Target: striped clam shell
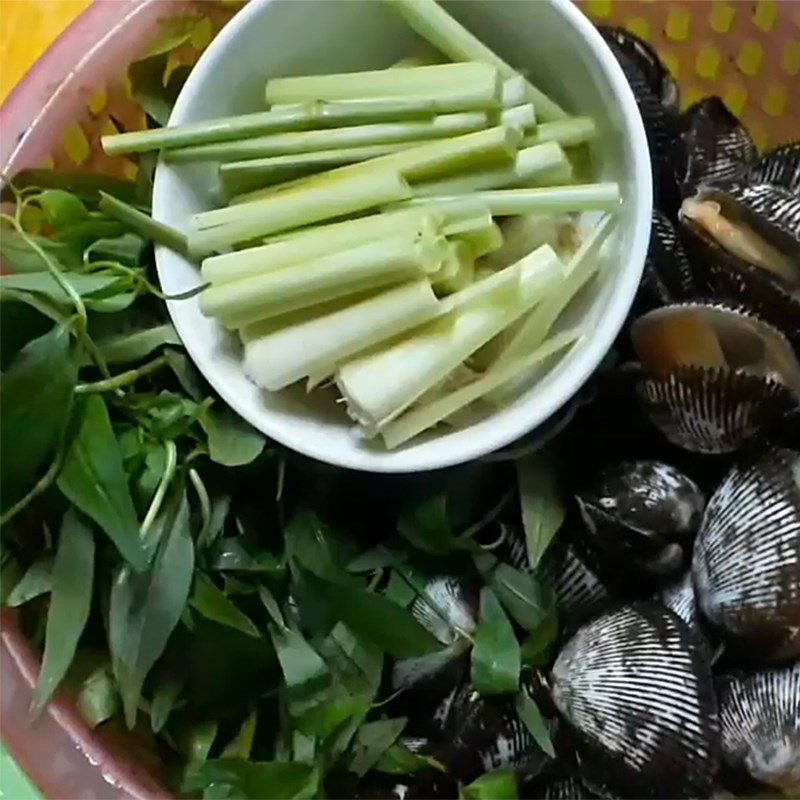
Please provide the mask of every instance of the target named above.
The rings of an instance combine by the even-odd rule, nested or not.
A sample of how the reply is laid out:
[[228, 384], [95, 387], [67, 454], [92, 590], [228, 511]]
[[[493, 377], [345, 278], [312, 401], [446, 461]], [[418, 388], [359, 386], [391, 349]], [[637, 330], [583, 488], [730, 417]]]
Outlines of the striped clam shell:
[[691, 573], [687, 571], [682, 577], [665, 587], [660, 594], [661, 602], [669, 609], [678, 615], [691, 629], [696, 629], [699, 624], [699, 618], [697, 605]]
[[750, 652], [762, 654], [764, 658], [800, 656], [800, 452], [774, 447], [748, 463], [735, 466], [727, 475], [710, 500], [696, 541], [692, 569], [698, 598], [703, 614], [729, 638], [761, 645]]
[[723, 680], [720, 692], [720, 722], [723, 756], [729, 767], [746, 770], [753, 778], [780, 789], [793, 798], [800, 796], [800, 662], [791, 666], [757, 672], [746, 676], [732, 676]]
[[580, 629], [558, 655], [552, 671], [552, 694], [554, 703], [576, 735], [578, 760], [586, 782], [605, 791], [633, 797], [708, 797], [718, 763], [718, 729], [716, 704], [710, 670], [685, 623], [675, 614], [658, 604], [639, 603], [609, 612]]
[[726, 183], [721, 189], [722, 194], [714, 189], [708, 190], [710, 196], [725, 196], [741, 210], [745, 220], [749, 223], [760, 233], [773, 242], [788, 254], [797, 253], [800, 246], [800, 196], [797, 192], [769, 183], [743, 182]]
[[600, 796], [590, 790], [578, 777], [572, 776], [567, 776], [551, 780], [538, 790], [534, 796], [543, 800], [594, 800]]
[[572, 545], [567, 545], [552, 564], [553, 584], [557, 600], [557, 605], [562, 617], [567, 625], [572, 627], [594, 616], [611, 601], [608, 590], [591, 568], [584, 561]]
[[750, 441], [771, 431], [781, 419], [795, 407], [796, 402], [791, 393], [783, 384], [769, 378], [721, 369], [685, 365], [676, 368], [664, 376], [647, 376], [642, 378], [637, 387], [637, 392], [651, 421], [664, 435], [669, 442], [692, 452], [715, 454], [734, 452]]
[[447, 575], [440, 575], [432, 578], [425, 583], [423, 591], [412, 603], [411, 612], [420, 623], [442, 643], [448, 645], [453, 644], [457, 639], [473, 632], [476, 626], [476, 611], [475, 598], [471, 597], [468, 587], [458, 578]]
[[748, 177], [756, 182], [763, 182], [779, 186], [800, 194], [800, 140], [779, 146], [766, 153], [762, 157], [748, 172]]

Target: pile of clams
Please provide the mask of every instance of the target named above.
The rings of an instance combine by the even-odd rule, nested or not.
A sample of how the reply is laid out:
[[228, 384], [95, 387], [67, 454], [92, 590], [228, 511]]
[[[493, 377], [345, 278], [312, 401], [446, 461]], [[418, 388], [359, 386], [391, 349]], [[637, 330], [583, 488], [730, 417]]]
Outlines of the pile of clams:
[[[647, 130], [654, 175], [655, 206], [649, 254], [632, 315], [617, 344], [618, 361], [594, 380], [592, 402], [581, 404], [561, 434], [567, 473], [576, 481], [564, 525], [537, 570], [557, 598], [560, 632], [551, 652], [526, 668], [524, 684], [543, 713], [556, 754], [545, 754], [515, 713], [511, 698], [480, 696], [470, 685], [468, 650], [479, 612], [475, 589], [443, 574], [425, 587], [426, 602], [411, 607], [419, 620], [448, 648], [441, 655], [398, 663], [392, 676], [401, 714], [410, 714], [408, 749], [432, 755], [462, 785], [491, 769], [515, 770], [521, 798], [678, 798], [800, 795], [800, 141], [760, 154], [747, 131], [718, 97], [706, 98], [681, 113], [678, 85], [647, 44], [620, 28], [601, 28], [635, 92]], [[528, 570], [525, 536], [512, 520], [501, 520], [479, 543], [517, 570]], [[454, 789], [435, 771], [380, 791], [391, 797], [446, 796]]]

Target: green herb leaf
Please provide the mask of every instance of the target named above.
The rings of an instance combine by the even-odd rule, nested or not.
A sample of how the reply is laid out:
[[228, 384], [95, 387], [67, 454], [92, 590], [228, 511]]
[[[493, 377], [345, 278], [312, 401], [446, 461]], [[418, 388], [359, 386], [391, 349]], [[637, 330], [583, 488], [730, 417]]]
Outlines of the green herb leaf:
[[180, 345], [181, 342], [172, 324], [162, 324], [103, 338], [98, 338], [95, 343], [108, 364], [123, 364], [139, 361], [143, 359], [155, 350], [165, 345]]
[[432, 768], [444, 772], [445, 768], [440, 762], [431, 757], [422, 755], [411, 751], [401, 742], [396, 742], [384, 752], [371, 768], [377, 771], [389, 774], [405, 775]]
[[288, 628], [281, 628], [276, 625], [270, 625], [269, 630], [277, 656], [280, 662], [286, 684], [289, 688], [298, 687], [308, 684], [316, 684], [328, 682], [331, 678], [327, 666], [322, 658], [306, 640], [297, 632]]
[[226, 746], [221, 755], [222, 759], [235, 758], [248, 759], [251, 753], [258, 719], [258, 715], [255, 711], [248, 715], [237, 733]]
[[331, 581], [354, 584], [354, 579], [345, 572], [354, 550], [352, 542], [341, 536], [319, 520], [315, 514], [307, 509], [301, 509], [293, 517], [284, 530], [286, 553], [287, 558], [296, 562], [306, 569]]
[[[85, 204], [95, 205], [99, 198], [99, 191], [103, 190], [130, 202], [146, 200], [149, 207], [149, 198], [138, 197], [136, 183], [101, 173], [79, 170], [29, 169], [16, 174], [13, 181], [14, 186], [19, 190], [24, 188], [33, 187], [40, 189], [63, 189], [75, 196]], [[6, 185], [1, 196], [4, 201], [11, 201], [15, 198]]]
[[538, 667], [544, 666], [549, 663], [553, 646], [557, 640], [559, 628], [557, 611], [554, 605], [543, 618], [541, 624], [533, 631], [529, 635], [522, 645], [521, 652], [523, 663], [529, 666]]
[[39, 471], [54, 454], [65, 429], [72, 406], [72, 396], [77, 378], [77, 368], [70, 354], [70, 337], [65, 329], [57, 327], [26, 345], [3, 374], [0, 389], [0, 492], [3, 508], [10, 506], [32, 487]]
[[401, 515], [398, 521], [398, 532], [416, 548], [422, 551], [436, 555], [441, 555], [463, 548], [463, 544], [453, 535], [451, 527], [447, 517], [447, 499], [445, 494], [438, 494], [419, 503]]
[[3, 228], [0, 238], [0, 257], [6, 270], [13, 274], [37, 272], [44, 272], [48, 270], [48, 264], [34, 247], [32, 243], [41, 250], [64, 271], [78, 270], [82, 267], [81, 255], [76, 249], [65, 243], [28, 233], [22, 234], [15, 230]]
[[504, 607], [520, 626], [529, 631], [535, 631], [555, 604], [552, 591], [532, 574], [515, 568], [498, 560], [489, 554], [479, 554], [474, 557], [476, 565], [487, 583], [492, 589]]
[[84, 250], [84, 257], [92, 262], [99, 261], [110, 261], [118, 263], [130, 268], [134, 268], [140, 265], [148, 242], [136, 233], [127, 232], [119, 236], [111, 238], [101, 238], [94, 241]]
[[199, 418], [208, 438], [209, 454], [212, 460], [225, 466], [241, 466], [252, 462], [260, 455], [266, 444], [266, 438], [226, 406], [222, 411], [210, 408]]
[[125, 560], [136, 570], [142, 570], [146, 565], [146, 552], [139, 533], [139, 526], [123, 466], [121, 452], [113, 432], [104, 400], [99, 395], [92, 395], [85, 400], [80, 427], [67, 453], [57, 482], [60, 490], [69, 500], [98, 524], [114, 543]]
[[326, 580], [304, 569], [300, 586], [301, 604], [314, 606], [318, 614], [327, 614], [332, 621], [341, 621], [357, 635], [382, 650], [399, 658], [422, 655], [438, 649], [440, 645], [434, 636], [419, 623], [408, 610], [378, 594]]
[[304, 800], [315, 796], [319, 781], [317, 769], [308, 764], [279, 762], [247, 761], [240, 759], [216, 759], [200, 764], [191, 764], [187, 767], [181, 789], [187, 793], [197, 793], [214, 784], [222, 784], [230, 786], [233, 793], [229, 796], [249, 800], [263, 800], [267, 798], [284, 798], [288, 800]]
[[[205, 390], [202, 377], [194, 365], [183, 353], [168, 348], [163, 352], [168, 365], [175, 375], [183, 391], [195, 401], [200, 402], [203, 398]], [[181, 341], [166, 343], [181, 345]]]
[[52, 587], [52, 576], [53, 558], [49, 556], [42, 556], [31, 564], [19, 581], [10, 591], [5, 601], [6, 606], [17, 607], [24, 604], [37, 597], [50, 592]]
[[485, 774], [467, 786], [463, 787], [460, 794], [460, 800], [517, 800], [519, 796], [516, 775], [512, 770], [496, 770]]
[[378, 545], [362, 553], [351, 560], [346, 567], [348, 571], [354, 573], [370, 572], [388, 567], [397, 563], [402, 559], [399, 554], [388, 549], [382, 545]]
[[116, 685], [110, 670], [110, 665], [105, 663], [93, 670], [82, 682], [77, 699], [77, 705], [82, 717], [91, 729], [114, 716], [120, 708], [120, 700]]
[[473, 687], [482, 694], [501, 694], [518, 690], [521, 665], [520, 647], [513, 628], [496, 596], [489, 587], [484, 587], [481, 593], [481, 614], [479, 624], [475, 633], [471, 664], [471, 676]]
[[523, 688], [515, 697], [515, 707], [520, 718], [527, 728], [542, 751], [552, 758], [555, 758], [555, 752], [550, 737], [549, 731], [545, 721], [537, 705]]
[[[108, 307], [99, 306], [103, 297], [109, 294], [117, 295], [130, 284], [130, 280], [115, 274], [103, 273], [84, 274], [80, 273], [65, 273], [63, 278], [87, 303], [92, 310], [107, 311]], [[28, 292], [47, 298], [61, 305], [72, 306], [72, 300], [50, 272], [29, 272], [24, 274], [8, 275], [0, 283], [0, 290], [4, 293], [9, 291]], [[89, 302], [93, 297], [95, 302]]]
[[525, 533], [529, 565], [533, 570], [537, 569], [542, 556], [564, 521], [565, 510], [557, 489], [556, 473], [552, 463], [541, 451], [517, 460], [516, 464], [521, 513]]
[[90, 218], [90, 214], [80, 199], [71, 192], [59, 189], [46, 189], [38, 195], [37, 200], [45, 215], [47, 222], [57, 233], [77, 223], [82, 222]]
[[254, 624], [214, 583], [208, 576], [201, 572], [196, 572], [193, 591], [189, 602], [192, 607], [205, 617], [220, 624], [236, 629], [249, 636], [258, 638], [262, 635]]
[[276, 576], [283, 574], [284, 566], [275, 555], [263, 549], [251, 553], [240, 540], [244, 537], [228, 537], [218, 541], [211, 558], [211, 565], [213, 569], [220, 571], [234, 571], [266, 574]]
[[180, 619], [188, 598], [194, 567], [194, 549], [189, 527], [189, 508], [184, 491], [171, 501], [169, 519], [165, 522], [156, 554], [148, 570], [137, 574], [125, 565], [119, 572], [112, 586], [109, 617], [109, 641], [114, 671], [120, 687], [127, 723], [130, 728], [135, 724], [139, 698], [145, 677], [164, 650], [172, 632]]
[[353, 755], [349, 769], [357, 775], [362, 776], [371, 769], [385, 751], [394, 744], [407, 724], [407, 718], [378, 720], [366, 723], [357, 732], [353, 747]]
[[44, 707], [65, 675], [75, 655], [78, 642], [88, 619], [91, 603], [93, 584], [95, 547], [91, 529], [74, 509], [69, 509], [63, 518], [52, 573], [52, 588], [47, 621], [45, 644], [42, 666], [34, 692], [32, 710], [36, 713]]
[[176, 705], [183, 687], [183, 680], [173, 676], [169, 676], [158, 683], [154, 692], [150, 708], [150, 717], [151, 729], [155, 734], [162, 730]]

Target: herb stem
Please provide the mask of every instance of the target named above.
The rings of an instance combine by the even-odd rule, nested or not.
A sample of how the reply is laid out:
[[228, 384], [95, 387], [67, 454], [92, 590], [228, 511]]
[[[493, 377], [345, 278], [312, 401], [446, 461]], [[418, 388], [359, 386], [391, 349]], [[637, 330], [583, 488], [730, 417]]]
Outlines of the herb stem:
[[103, 380], [91, 383], [79, 384], [75, 389], [76, 394], [83, 394], [113, 391], [129, 385], [135, 382], [139, 379], [159, 369], [163, 366], [167, 364], [167, 360], [164, 356], [160, 356], [136, 369], [129, 370]]
[[140, 535], [144, 540], [160, 510], [169, 485], [176, 471], [177, 459], [177, 448], [174, 441], [170, 441], [165, 444], [166, 458], [165, 468], [163, 474], [141, 526], [140, 531]]
[[31, 489], [21, 498], [0, 516], [0, 528], [7, 523], [30, 504], [33, 500], [49, 488], [57, 478], [63, 462], [64, 452], [62, 447], [58, 452], [47, 471]]
[[210, 526], [211, 520], [211, 505], [209, 496], [206, 487], [199, 474], [194, 468], [190, 468], [188, 472], [189, 477], [197, 494], [200, 505], [202, 523], [201, 528], [197, 536], [197, 540], [198, 544], [204, 542]]

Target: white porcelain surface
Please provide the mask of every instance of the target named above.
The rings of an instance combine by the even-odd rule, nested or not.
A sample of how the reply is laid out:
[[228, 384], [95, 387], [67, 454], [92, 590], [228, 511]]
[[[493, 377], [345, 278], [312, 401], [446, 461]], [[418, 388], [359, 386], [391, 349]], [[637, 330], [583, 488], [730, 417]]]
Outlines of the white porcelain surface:
[[[567, 0], [473, 0], [444, 3], [451, 13], [509, 62], [527, 73], [534, 82], [572, 112], [595, 116], [601, 129], [595, 158], [602, 168], [599, 179], [619, 180], [624, 200], [614, 241], [610, 268], [581, 313], [592, 319], [592, 333], [545, 377], [511, 405], [463, 429], [443, 430], [391, 453], [362, 440], [331, 397], [307, 397], [299, 388], [271, 395], [260, 391], [244, 376], [234, 338], [200, 313], [197, 299], [169, 303], [169, 311], [191, 357], [215, 389], [242, 416], [273, 439], [301, 453], [332, 464], [369, 471], [403, 472], [433, 469], [463, 462], [502, 447], [538, 426], [566, 402], [591, 375], [611, 345], [626, 316], [640, 278], [648, 241], [651, 207], [651, 183], [646, 140], [634, 98], [615, 59], [589, 21]], [[414, 51], [416, 36], [381, 3], [370, 0], [251, 0], [209, 47], [192, 72], [176, 104], [170, 125], [263, 109], [263, 86], [268, 77], [383, 68]], [[157, 170], [153, 206], [155, 218], [181, 229], [193, 213], [214, 207], [217, 183], [213, 166], [172, 167], [161, 163]], [[156, 254], [161, 282], [166, 293], [177, 293], [198, 285], [199, 273], [193, 264], [162, 248]]]

